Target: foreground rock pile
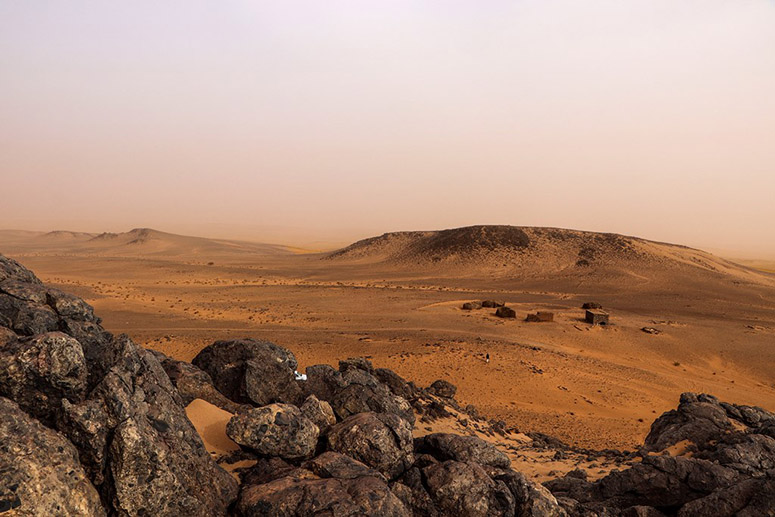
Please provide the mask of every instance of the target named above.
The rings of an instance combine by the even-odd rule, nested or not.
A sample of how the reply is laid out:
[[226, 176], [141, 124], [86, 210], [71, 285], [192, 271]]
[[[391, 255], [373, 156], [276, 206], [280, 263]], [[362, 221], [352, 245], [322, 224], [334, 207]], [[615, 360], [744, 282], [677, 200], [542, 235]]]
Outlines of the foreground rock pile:
[[[275, 515], [476, 516], [775, 515], [775, 415], [758, 408], [725, 404], [708, 395], [683, 394], [679, 408], [657, 419], [634, 465], [591, 483], [580, 470], [540, 486], [511, 468], [510, 457], [490, 443], [476, 437], [437, 432], [414, 438], [417, 428], [455, 411], [467, 414], [472, 421], [483, 422], [473, 408], [461, 409], [455, 401], [455, 386], [442, 380], [423, 390], [389, 370], [376, 368], [366, 359], [347, 359], [336, 368], [321, 364], [306, 368], [306, 380], [297, 379], [297, 361], [291, 352], [271, 343], [249, 339], [213, 342], [189, 364], [140, 348], [127, 337], [108, 334], [85, 301], [45, 286], [19, 264], [0, 255], [0, 515], [119, 515], [134, 516]], [[184, 406], [200, 398], [233, 414], [225, 433], [242, 448], [234, 457], [252, 464], [241, 470], [239, 482], [212, 459], [186, 415]], [[487, 432], [504, 433], [504, 423], [491, 422]]]

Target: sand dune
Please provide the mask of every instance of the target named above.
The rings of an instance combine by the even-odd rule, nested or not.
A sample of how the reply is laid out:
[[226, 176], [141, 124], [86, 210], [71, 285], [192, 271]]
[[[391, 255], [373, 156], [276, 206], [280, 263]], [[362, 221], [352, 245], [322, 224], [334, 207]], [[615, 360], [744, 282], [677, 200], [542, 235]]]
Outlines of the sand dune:
[[127, 232], [119, 233], [91, 233], [64, 231], [38, 232], [0, 231], [0, 245], [7, 253], [28, 254], [72, 254], [123, 257], [154, 257], [197, 258], [202, 259], [211, 258], [291, 253], [290, 248], [279, 245], [177, 235], [147, 228], [137, 228]]

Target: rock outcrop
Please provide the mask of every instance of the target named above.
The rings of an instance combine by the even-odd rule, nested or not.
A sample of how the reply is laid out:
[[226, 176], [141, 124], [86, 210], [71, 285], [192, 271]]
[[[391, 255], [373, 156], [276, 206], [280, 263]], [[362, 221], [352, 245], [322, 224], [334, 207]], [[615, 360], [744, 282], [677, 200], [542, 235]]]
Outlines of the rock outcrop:
[[571, 515], [587, 515], [591, 512], [619, 512], [638, 507], [672, 515], [687, 516], [712, 515], [722, 517], [737, 515], [775, 515], [775, 437], [772, 432], [775, 415], [757, 407], [735, 405], [722, 402], [712, 395], [683, 393], [677, 409], [665, 413], [654, 422], [641, 453], [641, 462], [623, 471], [614, 472], [594, 483], [574, 477], [567, 477], [544, 483], [562, 502]]
[[413, 425], [415, 420], [414, 413], [410, 404], [406, 399], [397, 395], [385, 384], [379, 381], [372, 366], [366, 360], [362, 363], [342, 361], [339, 372], [329, 366], [319, 365], [307, 368], [306, 391], [321, 400], [328, 401], [339, 419], [343, 419], [349, 416], [365, 412], [388, 413], [395, 414]]
[[[234, 479], [213, 461], [185, 413], [183, 401], [156, 357], [124, 336], [115, 337], [104, 330], [88, 305], [80, 299], [45, 286], [30, 272], [14, 261], [0, 256], [0, 352], [0, 396], [13, 400], [28, 416], [37, 419], [64, 443], [62, 450], [78, 451], [70, 455], [79, 468], [70, 469], [76, 479], [80, 469], [99, 496], [98, 514], [137, 515], [224, 515], [237, 494], [237, 485]], [[3, 433], [3, 445], [10, 450], [22, 450], [29, 437], [19, 432]], [[63, 510], [49, 514], [79, 514]], [[53, 476], [51, 490], [57, 490]]]

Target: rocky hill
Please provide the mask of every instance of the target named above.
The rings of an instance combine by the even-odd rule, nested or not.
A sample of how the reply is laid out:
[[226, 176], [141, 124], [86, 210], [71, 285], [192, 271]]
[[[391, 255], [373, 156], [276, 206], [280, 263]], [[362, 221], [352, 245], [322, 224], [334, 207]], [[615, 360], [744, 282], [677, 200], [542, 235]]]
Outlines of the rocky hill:
[[[249, 339], [218, 341], [203, 349], [190, 364], [139, 347], [127, 336], [111, 336], [83, 300], [48, 287], [17, 262], [0, 255], [0, 512], [7, 515], [246, 516], [368, 515], [379, 516], [662, 516], [775, 516], [775, 415], [760, 408], [724, 403], [709, 395], [682, 394], [679, 407], [657, 418], [640, 451], [579, 451], [543, 435], [531, 435], [533, 446], [549, 451], [552, 458], [609, 457], [620, 466], [596, 481], [580, 468], [539, 485], [518, 471], [498, 442], [517, 431], [482, 418], [474, 407], [461, 408], [455, 400], [455, 386], [441, 380], [424, 389], [362, 359], [343, 360], [336, 369], [328, 365], [309, 366], [301, 377], [293, 352], [271, 343]], [[216, 458], [207, 452], [184, 407], [201, 399], [232, 414], [224, 431], [240, 448], [232, 454]], [[464, 434], [426, 430], [450, 418], [469, 431]], [[245, 463], [232, 477], [223, 467]]]
[[730, 276], [771, 283], [772, 279], [739, 265], [700, 250], [623, 235], [551, 228], [502, 226], [473, 226], [439, 231], [397, 232], [362, 240], [327, 255], [326, 260], [357, 263], [384, 264], [399, 268], [441, 272], [498, 272], [510, 276], [568, 275], [579, 276], [593, 273], [607, 275], [652, 275], [661, 272], [685, 271]]

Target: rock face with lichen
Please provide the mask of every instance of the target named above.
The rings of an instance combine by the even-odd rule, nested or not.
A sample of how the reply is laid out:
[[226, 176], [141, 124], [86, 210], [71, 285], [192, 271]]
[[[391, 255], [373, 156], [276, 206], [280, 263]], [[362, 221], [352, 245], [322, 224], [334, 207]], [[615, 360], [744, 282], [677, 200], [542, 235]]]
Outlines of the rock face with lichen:
[[[296, 379], [298, 365], [292, 352], [272, 343], [250, 339], [219, 341], [203, 349], [191, 364], [142, 349], [126, 336], [111, 336], [83, 300], [45, 286], [19, 264], [0, 255], [0, 511], [10, 515], [157, 516], [299, 516], [316, 515], [549, 517], [607, 515], [748, 516], [775, 515], [775, 415], [760, 408], [723, 403], [711, 395], [684, 393], [677, 409], [663, 414], [654, 423], [636, 462], [591, 483], [580, 470], [539, 485], [511, 468], [510, 458], [496, 446], [477, 437], [435, 432], [413, 439], [415, 420], [425, 423], [456, 413], [479, 423], [484, 421], [471, 406], [462, 410], [455, 400], [456, 386], [443, 379], [424, 389], [362, 358], [345, 359], [336, 369], [325, 364], [306, 367], [307, 381]], [[234, 414], [225, 431], [241, 448], [237, 457], [255, 462], [241, 472], [240, 484], [212, 461], [183, 407], [195, 399], [204, 399]], [[488, 423], [489, 435], [506, 433], [505, 422]], [[549, 436], [535, 436], [549, 448], [561, 446]], [[674, 455], [669, 451], [680, 444], [692, 454]]]

